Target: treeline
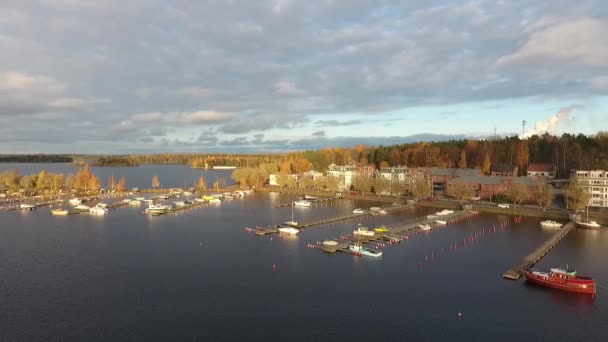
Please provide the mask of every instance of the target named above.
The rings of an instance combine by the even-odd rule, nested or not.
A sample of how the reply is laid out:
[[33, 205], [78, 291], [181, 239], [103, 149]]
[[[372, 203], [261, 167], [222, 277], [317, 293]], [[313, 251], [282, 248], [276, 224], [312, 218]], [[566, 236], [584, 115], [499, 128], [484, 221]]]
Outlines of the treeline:
[[[0, 173], [0, 188], [15, 190], [38, 191], [45, 191], [56, 192], [66, 189], [73, 189], [86, 192], [91, 191], [98, 191], [101, 187], [101, 181], [90, 169], [87, 163], [75, 174], [51, 173], [43, 170], [36, 174], [21, 175], [18, 170], [11, 170]], [[117, 180], [111, 177], [109, 182], [112, 184], [111, 189], [120, 191], [125, 190], [127, 180], [123, 177]]]
[[559, 177], [568, 177], [571, 169], [608, 169], [608, 133], [601, 132], [593, 136], [564, 134], [560, 136], [545, 134], [540, 136], [536, 135], [524, 140], [516, 136], [483, 140], [455, 140], [443, 142], [425, 142], [373, 147], [361, 144], [351, 148], [328, 148], [315, 151], [308, 151], [303, 154], [314, 166], [316, 170], [323, 171], [330, 162], [340, 165], [356, 162], [362, 164], [372, 164], [378, 167], [404, 165], [411, 167], [441, 167], [480, 168], [488, 172], [492, 164], [510, 164], [519, 166], [520, 174], [525, 175], [529, 163], [540, 163], [557, 165]]
[[71, 156], [61, 155], [35, 154], [29, 155], [0, 155], [0, 162], [26, 163], [68, 163], [73, 161], [73, 158]]
[[92, 166], [111, 167], [131, 167], [138, 166], [141, 164], [137, 161], [129, 158], [121, 157], [101, 157], [94, 160], [93, 159]]

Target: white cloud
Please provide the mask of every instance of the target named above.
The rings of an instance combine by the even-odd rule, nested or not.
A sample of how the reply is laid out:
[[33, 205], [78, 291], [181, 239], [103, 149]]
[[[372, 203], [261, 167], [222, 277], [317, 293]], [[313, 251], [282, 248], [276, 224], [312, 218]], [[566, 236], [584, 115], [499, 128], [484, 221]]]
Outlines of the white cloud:
[[496, 64], [500, 66], [522, 63], [544, 63], [548, 61], [557, 61], [576, 62], [594, 67], [608, 66], [608, 21], [594, 18], [580, 18], [576, 19], [557, 21], [544, 21], [540, 24], [532, 24], [536, 27], [540, 25], [541, 30], [533, 33], [524, 45], [516, 51], [499, 59]]

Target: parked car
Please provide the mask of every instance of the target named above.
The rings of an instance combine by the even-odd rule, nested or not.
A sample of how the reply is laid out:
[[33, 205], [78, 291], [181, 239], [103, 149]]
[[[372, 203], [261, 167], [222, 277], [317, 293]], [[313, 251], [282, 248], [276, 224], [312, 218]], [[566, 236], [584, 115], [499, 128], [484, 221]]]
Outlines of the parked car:
[[510, 208], [510, 205], [505, 203], [500, 203], [502, 204], [498, 204], [499, 209], [500, 208], [504, 208], [506, 209]]

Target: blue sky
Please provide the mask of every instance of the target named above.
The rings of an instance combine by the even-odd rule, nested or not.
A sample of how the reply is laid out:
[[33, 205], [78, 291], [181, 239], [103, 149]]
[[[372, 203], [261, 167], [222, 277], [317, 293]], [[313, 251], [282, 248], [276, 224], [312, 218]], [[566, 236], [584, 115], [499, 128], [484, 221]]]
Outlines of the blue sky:
[[319, 0], [148, 1], [6, 0], [0, 7], [0, 153], [46, 152], [103, 153], [215, 151], [244, 152], [297, 150], [358, 144], [389, 144], [431, 139], [482, 138], [497, 132], [501, 135], [521, 133], [521, 121], [527, 120], [526, 134], [549, 132], [559, 134], [564, 132], [592, 134], [608, 128], [608, 4], [604, 1], [461, 1]]

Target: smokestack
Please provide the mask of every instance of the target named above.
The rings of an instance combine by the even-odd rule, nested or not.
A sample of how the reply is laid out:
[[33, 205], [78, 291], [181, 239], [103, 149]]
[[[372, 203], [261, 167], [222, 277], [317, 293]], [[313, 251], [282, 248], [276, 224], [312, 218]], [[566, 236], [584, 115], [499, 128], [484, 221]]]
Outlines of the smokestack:
[[[537, 122], [533, 128], [529, 130], [524, 132], [520, 137], [521, 139], [525, 139], [529, 138], [534, 135], [540, 135], [546, 133], [553, 134], [558, 125], [563, 122], [567, 120], [569, 115], [573, 109], [572, 107], [566, 107], [561, 109], [554, 115], [550, 117], [546, 120], [541, 122]], [[525, 122], [527, 121], [523, 121], [523, 127], [525, 131]]]

